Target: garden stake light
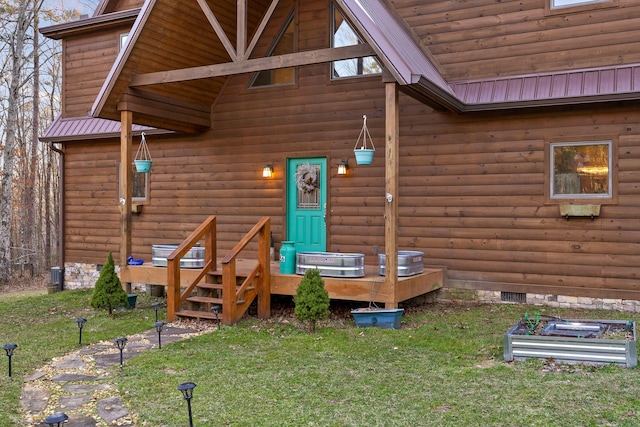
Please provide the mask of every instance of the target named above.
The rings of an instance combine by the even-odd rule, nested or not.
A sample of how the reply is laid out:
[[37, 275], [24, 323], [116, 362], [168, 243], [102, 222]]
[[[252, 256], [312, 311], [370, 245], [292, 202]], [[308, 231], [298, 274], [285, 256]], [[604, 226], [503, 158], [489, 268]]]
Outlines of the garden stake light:
[[3, 348], [6, 352], [6, 354], [8, 358], [8, 376], [11, 377], [12, 375], [12, 358], [14, 351], [18, 346], [17, 344], [11, 343], [3, 345]]
[[158, 334], [158, 341], [159, 347], [161, 350], [161, 334], [163, 327], [165, 324], [165, 322], [160, 321], [156, 321], [154, 325]]
[[123, 369], [123, 351], [125, 347], [127, 342], [127, 338], [125, 337], [120, 337], [115, 340], [115, 343], [120, 352], [120, 368]]
[[68, 416], [64, 413], [56, 413], [47, 417], [44, 421], [44, 422], [48, 424], [49, 427], [61, 427], [64, 422], [68, 420]]
[[151, 304], [154, 308], [155, 310], [155, 321], [157, 324], [158, 320], [158, 311], [161, 304], [160, 302], [155, 302]]
[[215, 315], [218, 328], [219, 331], [220, 329], [220, 323], [218, 315], [219, 313], [220, 307], [221, 309], [220, 305], [215, 305], [211, 307], [211, 309], [214, 314]]
[[78, 326], [79, 330], [79, 339], [78, 344], [81, 345], [82, 345], [82, 333], [83, 327], [86, 321], [86, 319], [84, 318], [76, 318], [76, 320], [75, 320]]
[[196, 384], [192, 382], [187, 382], [179, 385], [178, 388], [182, 393], [185, 400], [187, 400], [189, 419], [189, 423], [190, 427], [193, 427], [193, 423], [191, 405], [191, 401], [193, 393], [193, 389], [196, 387]]

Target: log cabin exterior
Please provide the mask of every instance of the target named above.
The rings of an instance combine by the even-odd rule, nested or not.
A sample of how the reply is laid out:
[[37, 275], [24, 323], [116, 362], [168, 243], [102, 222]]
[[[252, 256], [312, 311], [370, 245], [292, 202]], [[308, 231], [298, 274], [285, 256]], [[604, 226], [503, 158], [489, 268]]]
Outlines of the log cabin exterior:
[[[64, 166], [64, 270], [100, 264], [110, 250], [124, 267], [128, 255], [149, 260], [153, 243], [180, 242], [212, 214], [216, 218], [218, 254], [228, 253], [262, 217], [267, 217], [277, 246], [291, 234], [288, 201], [297, 161], [319, 161], [325, 174], [321, 176], [325, 199], [323, 239], [326, 252], [364, 252], [368, 264], [377, 265], [376, 248], [388, 255], [387, 283], [398, 286], [393, 256], [399, 248], [423, 251], [426, 265], [444, 271], [444, 287], [479, 293], [537, 295], [554, 304], [561, 298], [577, 303], [589, 299], [595, 307], [618, 300], [617, 308], [640, 308], [640, 124], [640, 0], [579, 2], [552, 0], [499, 1], [349, 0], [262, 1], [104, 0], [91, 18], [42, 29], [44, 35], [63, 40], [63, 112], [41, 140], [60, 144]], [[144, 131], [154, 160], [145, 196], [138, 203], [129, 197], [131, 172], [118, 166], [130, 163]], [[377, 150], [372, 165], [356, 165], [354, 147], [364, 115]], [[354, 58], [373, 58], [382, 71], [337, 78], [332, 62]], [[606, 170], [596, 180], [577, 170], [578, 156], [603, 154]], [[332, 35], [342, 17], [360, 37], [359, 45], [333, 47]], [[568, 151], [575, 161], [571, 173], [584, 176], [565, 189], [561, 155]], [[286, 84], [271, 75], [271, 85], [255, 85], [257, 74], [269, 70], [288, 70]], [[273, 53], [278, 42], [289, 37], [292, 53]], [[261, 174], [266, 164], [273, 166], [274, 176], [266, 180]], [[348, 175], [337, 175], [338, 164], [348, 161]]]

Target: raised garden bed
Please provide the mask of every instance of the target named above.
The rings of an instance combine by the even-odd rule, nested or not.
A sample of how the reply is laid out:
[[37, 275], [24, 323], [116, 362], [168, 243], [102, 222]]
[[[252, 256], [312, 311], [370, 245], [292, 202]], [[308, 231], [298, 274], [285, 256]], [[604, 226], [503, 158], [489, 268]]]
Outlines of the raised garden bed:
[[583, 363], [599, 365], [614, 364], [626, 367], [633, 367], [637, 365], [637, 355], [635, 321], [561, 319], [552, 317], [530, 319], [526, 316], [504, 334], [504, 361], [522, 360], [533, 358], [552, 359], [559, 362], [574, 363]]

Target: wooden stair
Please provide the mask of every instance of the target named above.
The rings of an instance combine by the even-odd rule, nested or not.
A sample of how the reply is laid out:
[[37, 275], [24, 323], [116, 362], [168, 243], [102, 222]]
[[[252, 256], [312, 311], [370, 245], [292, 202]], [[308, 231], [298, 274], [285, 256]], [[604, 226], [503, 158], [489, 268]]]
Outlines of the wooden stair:
[[[194, 290], [191, 295], [186, 297], [180, 310], [175, 313], [176, 316], [186, 318], [207, 319], [220, 321], [222, 318], [222, 313], [224, 302], [222, 295], [223, 289], [221, 272], [212, 271], [207, 273], [206, 280], [208, 281], [196, 285]], [[236, 292], [240, 289], [242, 282], [247, 278], [242, 276], [237, 276]], [[236, 304], [243, 304], [245, 300], [241, 295]], [[219, 306], [217, 315], [212, 312], [212, 307]], [[251, 285], [245, 289], [248, 291], [254, 289]]]
[[[228, 325], [233, 325], [242, 317], [253, 301], [257, 300], [258, 316], [264, 319], [270, 315], [270, 267], [269, 256], [270, 234], [270, 218], [262, 217], [247, 234], [241, 239], [221, 261], [222, 269], [217, 269], [216, 254], [216, 216], [210, 216], [197, 228], [167, 258], [167, 318], [171, 323], [177, 316], [196, 318], [215, 319], [217, 315], [210, 310], [216, 305], [220, 307], [217, 316], [218, 321]], [[189, 279], [189, 283], [184, 290], [180, 275], [181, 268], [180, 261], [195, 244], [204, 239], [205, 252], [204, 266], [194, 277]], [[251, 266], [241, 272], [237, 271], [237, 262], [241, 253], [252, 242], [257, 243], [257, 253]]]

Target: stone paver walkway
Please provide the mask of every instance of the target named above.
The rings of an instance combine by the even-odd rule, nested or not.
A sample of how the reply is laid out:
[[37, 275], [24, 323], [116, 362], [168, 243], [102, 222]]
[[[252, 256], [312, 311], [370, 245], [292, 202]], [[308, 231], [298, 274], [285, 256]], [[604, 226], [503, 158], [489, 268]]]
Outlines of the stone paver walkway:
[[[113, 341], [107, 341], [80, 347], [75, 351], [53, 361], [25, 378], [21, 398], [21, 404], [23, 411], [23, 425], [30, 427], [47, 427], [43, 420], [52, 413], [63, 412], [70, 417], [64, 427], [103, 427], [116, 425], [121, 426], [137, 426], [137, 415], [129, 412], [122, 402], [119, 391], [113, 380], [113, 376], [118, 374], [119, 370], [109, 368], [120, 365], [120, 352], [115, 345], [115, 336]], [[127, 343], [123, 352], [124, 369], [126, 369], [126, 361], [146, 350], [158, 347], [158, 332], [154, 329], [144, 333], [127, 337]], [[161, 341], [163, 345], [197, 335], [207, 331], [201, 328], [168, 324], [161, 331]]]

